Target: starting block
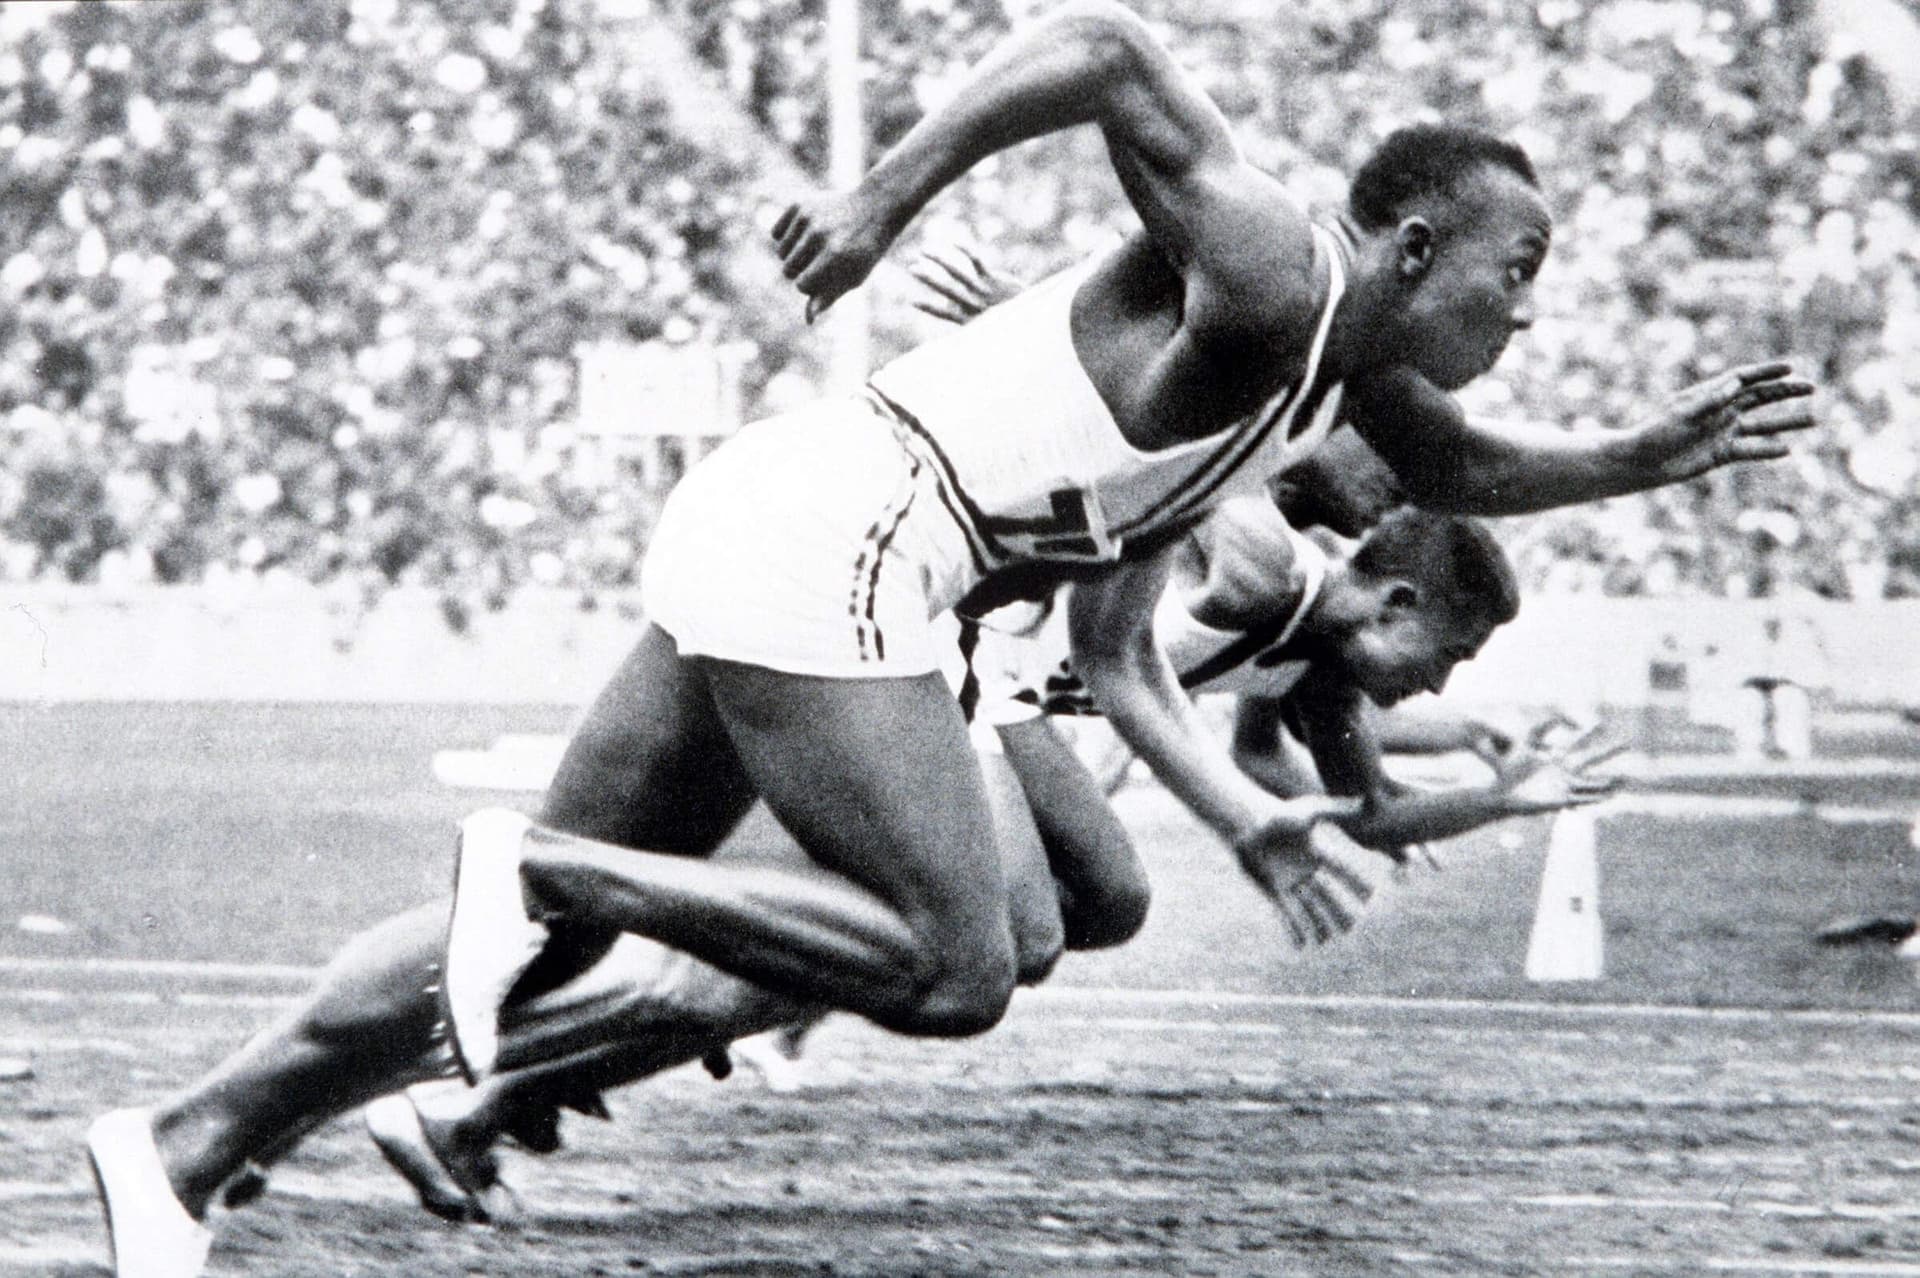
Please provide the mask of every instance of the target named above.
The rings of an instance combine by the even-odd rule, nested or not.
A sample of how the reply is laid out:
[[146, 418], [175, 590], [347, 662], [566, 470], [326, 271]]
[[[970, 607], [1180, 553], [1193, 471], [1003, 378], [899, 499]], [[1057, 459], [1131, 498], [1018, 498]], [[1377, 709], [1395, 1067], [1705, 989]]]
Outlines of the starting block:
[[1526, 958], [1526, 977], [1533, 982], [1599, 980], [1603, 971], [1603, 927], [1599, 909], [1595, 817], [1591, 808], [1564, 811], [1555, 817], [1543, 870], [1540, 894]]

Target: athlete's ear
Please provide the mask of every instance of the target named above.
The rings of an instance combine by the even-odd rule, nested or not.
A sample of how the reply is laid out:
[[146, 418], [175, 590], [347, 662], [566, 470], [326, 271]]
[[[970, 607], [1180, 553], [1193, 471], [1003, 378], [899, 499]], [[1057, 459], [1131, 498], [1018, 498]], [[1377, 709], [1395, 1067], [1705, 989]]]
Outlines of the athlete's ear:
[[1410, 581], [1403, 579], [1396, 579], [1388, 583], [1382, 597], [1382, 608], [1383, 616], [1390, 617], [1396, 614], [1413, 611], [1420, 606], [1422, 596], [1417, 586]]
[[1431, 267], [1436, 235], [1433, 227], [1425, 218], [1415, 215], [1402, 220], [1395, 232], [1398, 271], [1402, 278], [1411, 282], [1420, 278]]

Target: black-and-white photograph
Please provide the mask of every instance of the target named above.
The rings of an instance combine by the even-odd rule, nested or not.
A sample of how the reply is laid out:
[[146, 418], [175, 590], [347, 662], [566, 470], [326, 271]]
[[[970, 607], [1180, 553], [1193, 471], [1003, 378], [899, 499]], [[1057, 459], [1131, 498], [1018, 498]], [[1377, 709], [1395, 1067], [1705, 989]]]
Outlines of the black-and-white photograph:
[[561, 1278], [1224, 1278], [1707, 1274], [1920, 1277], [1920, 0], [4, 0], [0, 21], [0, 1172], [0, 1278]]

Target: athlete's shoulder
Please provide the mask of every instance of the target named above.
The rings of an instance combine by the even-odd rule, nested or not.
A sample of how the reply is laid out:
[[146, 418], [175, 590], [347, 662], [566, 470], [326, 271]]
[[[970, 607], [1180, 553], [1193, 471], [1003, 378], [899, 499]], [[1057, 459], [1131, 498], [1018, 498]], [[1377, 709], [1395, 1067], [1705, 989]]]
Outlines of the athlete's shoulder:
[[1228, 241], [1204, 256], [1204, 270], [1190, 271], [1188, 324], [1219, 336], [1239, 335], [1260, 342], [1271, 357], [1290, 348], [1303, 359], [1320, 323], [1332, 290], [1331, 249], [1323, 243], [1305, 214], [1294, 206], [1269, 200], [1247, 217], [1241, 232], [1224, 237]]
[[1267, 498], [1263, 496], [1234, 499], [1222, 504], [1205, 526], [1205, 578], [1188, 589], [1188, 609], [1196, 619], [1216, 629], [1252, 629], [1297, 606], [1309, 566], [1303, 561], [1312, 553]]

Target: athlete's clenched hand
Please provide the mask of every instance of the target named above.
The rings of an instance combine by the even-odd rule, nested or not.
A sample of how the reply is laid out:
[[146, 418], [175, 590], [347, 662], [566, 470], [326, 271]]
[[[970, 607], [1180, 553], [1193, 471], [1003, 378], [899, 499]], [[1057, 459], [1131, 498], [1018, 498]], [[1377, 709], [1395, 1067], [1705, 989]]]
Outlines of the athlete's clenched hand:
[[1789, 435], [1815, 425], [1809, 398], [1816, 390], [1812, 382], [1792, 375], [1791, 366], [1783, 361], [1740, 367], [1677, 392], [1660, 412], [1637, 428], [1635, 441], [1641, 465], [1668, 483], [1688, 479], [1733, 462], [1777, 459], [1787, 454]]
[[865, 281], [894, 238], [857, 190], [849, 194], [816, 196], [791, 203], [772, 226], [771, 237], [782, 262], [784, 275], [807, 297], [806, 318], [809, 323], [842, 296]]

